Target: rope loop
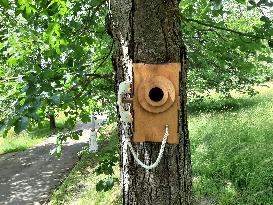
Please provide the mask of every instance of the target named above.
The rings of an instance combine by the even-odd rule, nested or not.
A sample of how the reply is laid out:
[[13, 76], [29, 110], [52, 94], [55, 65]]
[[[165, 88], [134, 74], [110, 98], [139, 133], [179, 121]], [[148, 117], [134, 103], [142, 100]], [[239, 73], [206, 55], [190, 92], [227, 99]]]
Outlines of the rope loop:
[[162, 142], [158, 157], [157, 157], [156, 161], [152, 164], [151, 165], [147, 165], [140, 161], [129, 139], [127, 137], [126, 142], [129, 147], [130, 151], [131, 151], [134, 158], [139, 165], [147, 170], [152, 169], [158, 166], [158, 165], [162, 158], [164, 151], [165, 146], [167, 141], [167, 139], [169, 135], [168, 129], [168, 125], [166, 125], [165, 130], [165, 131]]

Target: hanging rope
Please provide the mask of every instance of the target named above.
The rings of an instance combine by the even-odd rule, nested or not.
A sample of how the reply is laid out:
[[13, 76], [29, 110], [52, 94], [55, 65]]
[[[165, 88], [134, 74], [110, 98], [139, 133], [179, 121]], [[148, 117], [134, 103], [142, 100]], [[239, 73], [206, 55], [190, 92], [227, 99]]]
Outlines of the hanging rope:
[[126, 142], [129, 147], [130, 151], [131, 151], [134, 158], [139, 165], [147, 170], [155, 168], [158, 165], [162, 158], [164, 150], [167, 140], [168, 136], [169, 136], [168, 129], [168, 125], [166, 125], [165, 130], [164, 136], [162, 142], [158, 157], [157, 157], [156, 161], [152, 164], [151, 165], [147, 165], [140, 161], [137, 156], [136, 152], [135, 152], [129, 139], [127, 137], [125, 144]]

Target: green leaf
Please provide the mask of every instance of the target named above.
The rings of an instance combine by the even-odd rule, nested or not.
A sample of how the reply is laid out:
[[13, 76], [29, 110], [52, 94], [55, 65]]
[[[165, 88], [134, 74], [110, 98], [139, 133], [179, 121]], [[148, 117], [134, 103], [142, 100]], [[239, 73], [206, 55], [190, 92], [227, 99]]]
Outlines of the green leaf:
[[82, 131], [78, 131], [80, 132], [72, 132], [70, 136], [71, 138], [75, 140], [79, 140], [79, 138], [82, 133]]
[[36, 121], [40, 120], [39, 119], [39, 117], [35, 111], [34, 113], [30, 113], [30, 117]]
[[5, 46], [5, 44], [1, 42], [0, 43], [0, 49], [4, 48]]
[[259, 19], [262, 21], [266, 23], [270, 23], [271, 22], [269, 18], [265, 16], [263, 16]]
[[5, 125], [4, 121], [0, 121], [0, 133], [3, 129], [4, 131]]
[[60, 103], [60, 96], [56, 95], [52, 96], [51, 98], [54, 103], [54, 104], [59, 105]]
[[261, 6], [262, 4], [266, 5], [270, 2], [267, 0], [260, 0], [257, 4], [257, 6]]
[[90, 113], [81, 113], [80, 117], [82, 122], [85, 123], [90, 122]]
[[114, 181], [113, 178], [111, 178], [104, 180], [100, 180], [96, 185], [96, 190], [99, 191], [107, 191], [112, 189], [114, 185]]
[[254, 6], [256, 6], [256, 2], [253, 0], [249, 0], [249, 3]]
[[74, 127], [76, 123], [76, 119], [72, 117], [69, 117], [65, 122], [65, 126], [66, 126], [70, 128]]
[[213, 0], [209, 1], [211, 2], [216, 6], [218, 6], [222, 4], [222, 0]]
[[214, 12], [213, 15], [216, 16], [218, 15], [218, 12], [215, 13], [215, 11], [221, 10], [223, 7], [222, 0], [211, 0], [211, 4], [212, 2]]
[[7, 64], [11, 66], [15, 66], [17, 62], [17, 58], [13, 57], [12, 57], [7, 60]]
[[14, 130], [17, 134], [24, 130], [28, 127], [29, 120], [28, 117], [24, 117], [20, 118], [20, 119], [16, 121], [15, 125]]
[[246, 0], [235, 0], [239, 3], [242, 4], [246, 4]]
[[99, 191], [100, 192], [104, 190], [104, 182], [105, 181], [101, 180], [96, 184], [96, 191]]
[[60, 25], [56, 23], [56, 24], [53, 25], [53, 30], [55, 34], [59, 37], [60, 37]]
[[7, 0], [0, 0], [0, 5], [5, 8], [8, 8], [9, 6], [9, 1]]
[[33, 7], [29, 6], [28, 5], [25, 9], [26, 14], [27, 16], [31, 15], [31, 14], [36, 12], [36, 11]]
[[270, 48], [273, 48], [273, 40], [268, 40], [268, 44]]

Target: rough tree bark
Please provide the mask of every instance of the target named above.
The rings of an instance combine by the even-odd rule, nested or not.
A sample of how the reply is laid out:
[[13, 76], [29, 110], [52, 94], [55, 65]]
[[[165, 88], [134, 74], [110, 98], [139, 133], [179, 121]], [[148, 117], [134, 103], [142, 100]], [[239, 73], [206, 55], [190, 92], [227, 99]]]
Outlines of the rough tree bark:
[[50, 125], [50, 129], [53, 135], [54, 134], [55, 134], [57, 126], [56, 128], [56, 122], [54, 112], [53, 114], [49, 114]]
[[[162, 205], [191, 204], [191, 166], [186, 104], [186, 69], [185, 62], [186, 54], [180, 30], [181, 28], [181, 23], [178, 4], [179, 0], [110, 0], [110, 11], [108, 21], [108, 30], [114, 41], [115, 48], [115, 52], [112, 59], [116, 77], [116, 85], [118, 88], [119, 83], [125, 80], [132, 81], [132, 63], [139, 63], [155, 64], [166, 63], [181, 63], [182, 67], [182, 76], [180, 90], [181, 101], [180, 124], [180, 140], [178, 145], [166, 145], [163, 158], [158, 166], [154, 169], [148, 171], [139, 166], [134, 160], [132, 156], [124, 142], [127, 136], [132, 136], [131, 129], [131, 125], [119, 122], [121, 161], [120, 165], [121, 173], [121, 182], [123, 198], [123, 204], [156, 205]], [[148, 164], [156, 160], [160, 147], [160, 143], [135, 143], [134, 147], [137, 151], [141, 160]]]

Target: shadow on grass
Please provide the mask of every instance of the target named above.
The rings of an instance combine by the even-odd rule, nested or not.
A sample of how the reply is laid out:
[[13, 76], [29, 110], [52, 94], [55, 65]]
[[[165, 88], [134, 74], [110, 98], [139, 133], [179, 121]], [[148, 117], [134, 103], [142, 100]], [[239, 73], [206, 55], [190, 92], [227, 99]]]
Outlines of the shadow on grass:
[[51, 133], [50, 129], [48, 128], [50, 127], [44, 127], [40, 128], [36, 127], [34, 130], [29, 133], [30, 137], [33, 139], [37, 139], [45, 137], [50, 135]]
[[49, 129], [49, 125], [45, 123], [41, 126], [40, 127], [36, 126], [32, 128], [32, 129], [28, 131], [24, 131], [19, 134], [16, 134], [14, 130], [10, 129], [8, 133], [3, 139], [1, 135], [0, 136], [0, 155], [7, 154], [5, 153], [19, 152], [23, 151], [35, 145], [40, 143], [45, 139], [51, 135], [51, 130]]
[[258, 104], [259, 103], [259, 99], [255, 96], [256, 97], [242, 98], [231, 98], [233, 97], [225, 98], [221, 98], [215, 99], [207, 98], [203, 100], [202, 99], [194, 100], [188, 103], [188, 108], [189, 114], [198, 114], [201, 112], [220, 112], [233, 111], [237, 111], [244, 108], [249, 108], [254, 106]]
[[10, 148], [6, 150], [5, 151], [4, 153], [0, 154], [0, 156], [4, 155], [5, 154], [16, 152], [21, 152], [29, 148], [30, 147], [27, 147], [23, 145], [19, 146], [13, 148]]
[[[103, 167], [108, 166], [106, 158], [109, 159], [110, 155], [114, 155], [117, 150], [118, 140], [118, 136], [114, 137], [116, 134], [115, 130], [110, 137], [103, 140], [99, 141], [99, 145], [100, 149], [97, 153], [88, 153], [88, 146], [84, 150], [86, 151], [81, 152], [80, 159], [72, 170], [69, 175], [57, 189], [53, 193], [50, 198], [47, 202], [51, 205], [55, 205], [70, 204], [76, 201], [84, 201], [89, 200], [91, 204], [95, 204], [94, 199], [99, 200], [103, 195], [98, 194], [95, 187], [93, 187], [97, 182], [98, 175], [96, 172], [96, 167], [102, 165]], [[111, 204], [116, 205], [121, 204], [121, 197], [117, 196]], [[111, 198], [111, 193], [106, 197], [109, 197], [109, 201]], [[103, 191], [100, 193], [104, 193]]]

